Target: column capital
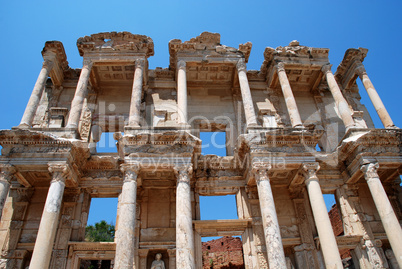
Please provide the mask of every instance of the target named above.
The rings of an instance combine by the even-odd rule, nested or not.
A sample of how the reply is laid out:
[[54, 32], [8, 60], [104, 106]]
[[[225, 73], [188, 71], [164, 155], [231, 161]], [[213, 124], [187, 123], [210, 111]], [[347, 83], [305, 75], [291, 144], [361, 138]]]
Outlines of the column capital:
[[51, 182], [60, 181], [65, 181], [69, 173], [69, 168], [67, 163], [63, 162], [50, 162], [52, 163], [48, 163], [48, 169], [51, 174], [52, 174], [52, 178]]
[[367, 74], [366, 70], [363, 64], [361, 63], [356, 67], [355, 71], [357, 75], [361, 78], [362, 76]]
[[275, 66], [278, 72], [283, 71], [285, 72], [285, 66], [283, 62], [278, 62]]
[[177, 62], [177, 66], [178, 70], [183, 69], [185, 72], [186, 68], [186, 62], [184, 60], [180, 60]]
[[135, 67], [136, 69], [139, 68], [143, 69], [145, 65], [145, 59], [137, 59], [135, 62]]
[[133, 163], [125, 163], [120, 165], [120, 168], [124, 175], [124, 182], [134, 180], [134, 181], [137, 180], [138, 175], [140, 171], [140, 164], [137, 162]]
[[329, 72], [330, 72], [332, 73], [331, 69], [332, 65], [328, 63], [328, 64], [323, 65], [321, 69], [321, 71], [325, 74]]
[[83, 61], [83, 67], [92, 68], [93, 63], [94, 63], [91, 59], [87, 58], [84, 58]]
[[178, 176], [178, 182], [185, 181], [189, 181], [190, 179], [190, 175], [192, 174], [193, 170], [193, 165], [191, 164], [177, 164], [179, 165], [174, 165], [173, 168], [175, 175]]
[[14, 167], [12, 165], [8, 164], [0, 164], [0, 181], [5, 181], [10, 182], [14, 175], [16, 171]]
[[244, 58], [243, 58], [239, 59], [239, 60], [236, 65], [236, 67], [239, 73], [240, 70], [241, 71], [247, 72], [247, 66]]
[[51, 70], [54, 64], [54, 60], [50, 59], [45, 59], [42, 64], [42, 68], [44, 68], [48, 70]]
[[375, 162], [371, 163], [363, 164], [360, 168], [360, 169], [363, 173], [366, 180], [368, 180], [372, 178], [378, 178], [378, 173], [377, 173], [379, 166], [378, 162]]
[[317, 179], [318, 181], [318, 178], [316, 174], [320, 167], [318, 162], [315, 162], [311, 163], [303, 163], [302, 166], [302, 172], [304, 176], [306, 181], [310, 180], [311, 179]]
[[253, 163], [252, 166], [252, 170], [251, 170], [254, 175], [257, 182], [265, 180], [269, 180], [268, 173], [268, 172], [272, 167], [273, 166], [269, 163], [260, 162], [256, 163]]
[[169, 258], [177, 256], [176, 255], [176, 249], [167, 249], [168, 254]]

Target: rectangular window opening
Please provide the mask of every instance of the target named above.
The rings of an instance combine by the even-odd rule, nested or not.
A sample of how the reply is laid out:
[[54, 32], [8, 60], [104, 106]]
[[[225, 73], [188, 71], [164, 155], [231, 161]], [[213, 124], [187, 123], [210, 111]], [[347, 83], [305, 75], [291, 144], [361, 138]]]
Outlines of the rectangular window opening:
[[226, 133], [225, 131], [205, 132], [201, 131], [200, 134], [200, 138], [202, 141], [202, 145], [201, 154], [206, 155], [228, 156], [227, 155], [227, 148]]
[[224, 236], [222, 237], [202, 237], [202, 254], [203, 268], [245, 268], [243, 255], [242, 240], [241, 236]]
[[225, 195], [223, 196], [200, 196], [200, 208], [201, 220], [208, 220], [229, 219], [238, 219], [236, 200], [235, 195]]
[[117, 153], [117, 149], [116, 142], [113, 137], [114, 133], [112, 132], [103, 132], [101, 136], [100, 141], [96, 143], [96, 151], [99, 153]]
[[90, 207], [86, 229], [85, 237], [85, 241], [94, 242], [113, 242], [115, 234], [115, 225], [116, 221], [117, 211], [118, 198], [92, 198]]

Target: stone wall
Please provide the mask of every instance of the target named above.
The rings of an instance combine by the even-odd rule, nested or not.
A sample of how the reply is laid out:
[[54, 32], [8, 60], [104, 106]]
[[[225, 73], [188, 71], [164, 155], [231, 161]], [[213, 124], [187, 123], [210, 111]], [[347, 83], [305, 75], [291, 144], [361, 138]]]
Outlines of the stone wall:
[[232, 237], [226, 236], [219, 239], [213, 240], [206, 242], [202, 242], [202, 247], [203, 269], [208, 269], [212, 268], [217, 269], [241, 269], [245, 268], [244, 265], [243, 256], [242, 243], [241, 239], [237, 237]]

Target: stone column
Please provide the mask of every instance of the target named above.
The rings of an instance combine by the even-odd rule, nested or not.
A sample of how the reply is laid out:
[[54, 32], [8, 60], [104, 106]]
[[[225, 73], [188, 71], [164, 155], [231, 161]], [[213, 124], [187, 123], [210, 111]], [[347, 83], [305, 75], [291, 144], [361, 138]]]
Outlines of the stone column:
[[191, 188], [190, 183], [192, 172], [192, 164], [187, 165], [182, 165], [174, 166], [174, 170], [177, 177], [176, 202], [176, 269], [195, 269], [195, 262], [194, 239], [192, 221], [191, 194]]
[[259, 199], [264, 232], [266, 246], [269, 266], [269, 268], [286, 268], [286, 263], [279, 225], [269, 178], [268, 176], [268, 172], [271, 168], [271, 164], [261, 163], [253, 163], [253, 171], [256, 180]]
[[341, 117], [344, 123], [346, 128], [349, 128], [354, 126], [355, 124], [352, 115], [352, 111], [351, 111], [347, 102], [342, 94], [342, 93], [336, 81], [332, 72], [331, 71], [331, 65], [327, 64], [322, 67], [322, 71], [324, 74], [326, 78], [329, 88], [334, 99]]
[[385, 128], [395, 127], [395, 126], [392, 120], [378, 94], [367, 74], [365, 69], [363, 65], [361, 64], [357, 69], [356, 67], [356, 72], [360, 78], [368, 94], [370, 99], [380, 118]]
[[117, 227], [116, 238], [115, 265], [114, 269], [132, 269], [134, 265], [135, 255], [135, 238], [136, 216], [136, 207], [137, 185], [137, 179], [140, 168], [139, 164], [134, 163], [132, 164], [122, 164], [121, 169], [124, 174], [124, 178], [123, 183], [121, 196], [119, 202], [119, 217]]
[[12, 165], [6, 164], [0, 164], [0, 219], [1, 221], [2, 211], [4, 206], [7, 198], [10, 187], [10, 182], [15, 172], [15, 170]]
[[316, 173], [320, 168], [318, 163], [304, 163], [303, 166], [305, 181], [316, 226], [319, 237], [320, 242], [325, 264], [327, 269], [343, 268], [343, 266], [337, 244], [335, 236], [333, 231], [320, 186], [318, 176], [317, 178]]
[[131, 100], [130, 107], [129, 122], [129, 126], [140, 126], [140, 115], [141, 99], [142, 93], [143, 79], [143, 75], [145, 63], [145, 60], [141, 59], [140, 60], [136, 60], [135, 65], [135, 70], [133, 83]]
[[176, 269], [176, 249], [168, 249], [167, 252], [168, 252], [169, 260], [169, 268], [165, 268], [168, 269]]
[[188, 117], [187, 106], [187, 95], [188, 95], [187, 91], [186, 70], [186, 62], [182, 60], [180, 60], [177, 65], [178, 70], [177, 81], [177, 102], [178, 106], [179, 124], [187, 124]]
[[73, 100], [72, 100], [70, 112], [66, 128], [77, 128], [79, 123], [83, 106], [84, 100], [88, 94], [88, 88], [87, 88], [93, 62], [88, 59], [84, 59], [83, 65]]
[[31, 95], [24, 113], [20, 123], [19, 127], [26, 128], [31, 127], [37, 109], [45, 87], [50, 72], [54, 64], [54, 60], [50, 59], [46, 59], [43, 63], [42, 68], [38, 77]]
[[236, 66], [237, 68], [240, 87], [242, 98], [243, 103], [247, 126], [258, 126], [257, 122], [251, 93], [247, 77], [247, 67], [244, 59], [243, 58], [238, 61], [238, 62]]
[[283, 94], [287, 108], [291, 123], [292, 127], [294, 128], [298, 128], [303, 127], [302, 124], [301, 118], [296, 103], [291, 87], [285, 71], [284, 64], [281, 62], [275, 66], [277, 70], [278, 76]]
[[29, 269], [40, 269], [49, 268], [49, 265], [52, 253], [60, 212], [65, 186], [65, 182], [68, 175], [68, 167], [66, 163], [56, 163], [49, 163], [49, 170], [52, 175], [52, 179], [50, 185], [47, 196], [39, 227], [30, 265]]
[[384, 229], [386, 233], [392, 249], [399, 265], [402, 269], [402, 231], [401, 227], [386, 193], [383, 187], [378, 174], [377, 171], [379, 167], [378, 163], [369, 163], [361, 166], [362, 171], [366, 180], [372, 196], [376, 207], [381, 219]]
[[[140, 249], [138, 250], [139, 258], [139, 264], [138, 269], [147, 269], [147, 258], [149, 250], [150, 249]], [[131, 267], [130, 269], [132, 269]]]

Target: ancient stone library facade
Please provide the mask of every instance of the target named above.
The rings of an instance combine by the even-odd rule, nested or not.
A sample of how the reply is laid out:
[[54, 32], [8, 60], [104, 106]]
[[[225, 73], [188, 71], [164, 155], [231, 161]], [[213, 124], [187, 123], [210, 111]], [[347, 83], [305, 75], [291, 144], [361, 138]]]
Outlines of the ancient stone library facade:
[[[0, 206], [2, 210], [0, 232], [1, 259], [0, 268], [61, 269], [78, 269], [82, 260], [111, 260], [115, 269], [150, 268], [188, 269], [203, 268], [201, 237], [218, 236], [241, 236], [245, 268], [343, 268], [340, 251], [350, 250], [354, 268], [402, 268], [402, 193], [400, 185], [402, 168], [402, 132], [393, 123], [363, 64], [368, 49], [349, 49], [334, 73], [328, 58], [329, 49], [304, 46], [293, 40], [288, 46], [264, 49], [261, 70], [246, 70], [252, 44], [246, 43], [233, 48], [221, 44], [220, 35], [206, 32], [186, 42], [176, 39], [169, 41], [170, 64], [168, 68], [148, 69], [148, 59], [155, 54], [151, 37], [122, 32], [94, 34], [77, 39], [77, 47], [84, 61], [81, 69], [70, 69], [62, 43], [57, 41], [46, 42], [42, 53], [44, 61], [20, 124], [8, 130], [0, 131], [1, 156], [0, 161]], [[115, 242], [85, 242], [85, 231], [92, 197], [118, 197]], [[200, 220], [200, 196], [235, 195], [238, 218], [229, 220]], [[201, 154], [203, 143], [199, 138], [201, 132], [225, 132], [227, 157]], [[334, 195], [341, 214], [343, 233], [334, 235], [323, 197], [326, 193]], [[97, 153], [96, 145], [102, 133], [114, 133], [118, 153]], [[361, 90], [367, 92], [384, 126], [377, 129], [360, 99]], [[364, 86], [359, 89], [355, 80], [361, 80]]]

